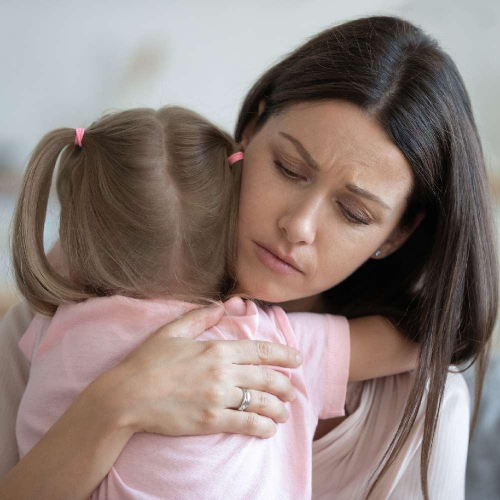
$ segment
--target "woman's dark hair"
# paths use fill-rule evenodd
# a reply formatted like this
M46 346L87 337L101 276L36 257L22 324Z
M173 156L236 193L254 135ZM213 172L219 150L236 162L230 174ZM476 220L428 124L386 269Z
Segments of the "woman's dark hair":
M235 132L236 141L241 141L244 128L254 119L256 132L269 118L296 103L336 99L355 104L377 119L379 124L404 154L413 170L415 184L399 227L409 227L419 212L425 211L426 216L405 244L396 252L382 260L370 259L342 283L325 293L332 313L345 315L349 318L378 314L388 317L407 337L420 343L421 351L413 387L396 433L377 470L377 477L373 476L369 496L400 451L414 423L428 387L421 461L421 480L424 497L429 498L427 477L431 449L450 364L464 366L476 362L476 389L472 430L475 424L488 357L489 343L496 319L498 296L498 266L490 197L483 154L468 94L456 65L435 40L407 21L396 17L374 16L350 21L321 32L267 71L253 86L243 104ZM258 117L258 105L263 98L266 103L265 111Z

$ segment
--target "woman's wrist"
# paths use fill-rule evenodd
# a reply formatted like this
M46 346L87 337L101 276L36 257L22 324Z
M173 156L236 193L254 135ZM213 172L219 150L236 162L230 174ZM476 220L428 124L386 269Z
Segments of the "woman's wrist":
M119 432L125 435L130 433L130 437L137 432L142 432L144 427L141 422L139 414L137 410L138 405L133 396L130 385L130 378L127 371L127 365L123 363L104 373L97 378L87 387L89 404L96 408L100 415L101 421L101 425L111 434Z

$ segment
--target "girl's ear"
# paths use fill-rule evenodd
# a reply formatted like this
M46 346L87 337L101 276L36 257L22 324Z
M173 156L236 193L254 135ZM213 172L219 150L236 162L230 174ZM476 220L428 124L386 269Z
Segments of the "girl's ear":
M259 102L257 115L248 122L244 128L242 132L242 139L240 145L241 151L245 151L245 150L253 135L254 135L255 127L259 117L261 116L264 111L266 107L266 103L265 99L261 99Z

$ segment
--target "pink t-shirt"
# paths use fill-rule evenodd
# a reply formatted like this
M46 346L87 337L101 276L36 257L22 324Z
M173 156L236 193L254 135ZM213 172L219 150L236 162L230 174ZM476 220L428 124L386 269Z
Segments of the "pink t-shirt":
M267 499L311 499L312 454L311 447L318 418L324 419L343 415L348 374L350 350L348 322L345 317L304 313L285 314L278 306L259 308L252 302L234 298L225 303L228 314L214 327L198 336L197 340L228 339L259 339L287 344L300 350L305 362L297 369L277 368L291 379L297 394L295 401L286 404L290 417L287 423L279 425L276 435L270 439L228 433L203 436L168 437L154 434L136 433L129 441L107 476L93 494L92 499ZM17 419L16 432L20 455L24 456L42 437L84 388L97 376L114 366L156 329L194 307L190 304L166 300L139 300L117 296L89 300L79 304L60 307L53 319L37 315L18 344L31 362L29 381L21 402Z

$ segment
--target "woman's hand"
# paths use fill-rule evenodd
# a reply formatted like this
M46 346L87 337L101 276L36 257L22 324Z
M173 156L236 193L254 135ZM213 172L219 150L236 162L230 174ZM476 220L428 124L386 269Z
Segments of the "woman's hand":
M212 341L198 341L193 338L216 324L222 317L224 310L221 306L196 309L159 329L154 333L112 370L101 376L106 378L108 387L106 391L112 398L106 403L119 406L123 425L135 432L149 432L172 436L209 434L222 432L239 433L268 438L275 434L277 428L273 422L285 422L289 416L282 401L294 400L294 390L288 378L283 374L270 368L251 365L272 365L293 368L300 364L296 358L298 351L285 345L256 340ZM244 411L235 410L241 403L243 393L240 387L250 389L252 404Z
M142 431L159 433L172 436L205 434L223 432L241 433L270 438L275 432L273 420L283 422L287 417L286 410L280 399L290 400L294 392L287 377L271 369L247 364L269 364L291 368L299 366L295 359L297 351L284 345L251 340L227 341L199 341L184 337L194 337L217 323L223 314L223 307L196 309L155 332L118 365L95 379L77 398L46 434L0 482L0 498L17 498L43 500L87 499L107 474L134 432ZM239 386L252 389L252 403L246 411L236 411L243 397Z

